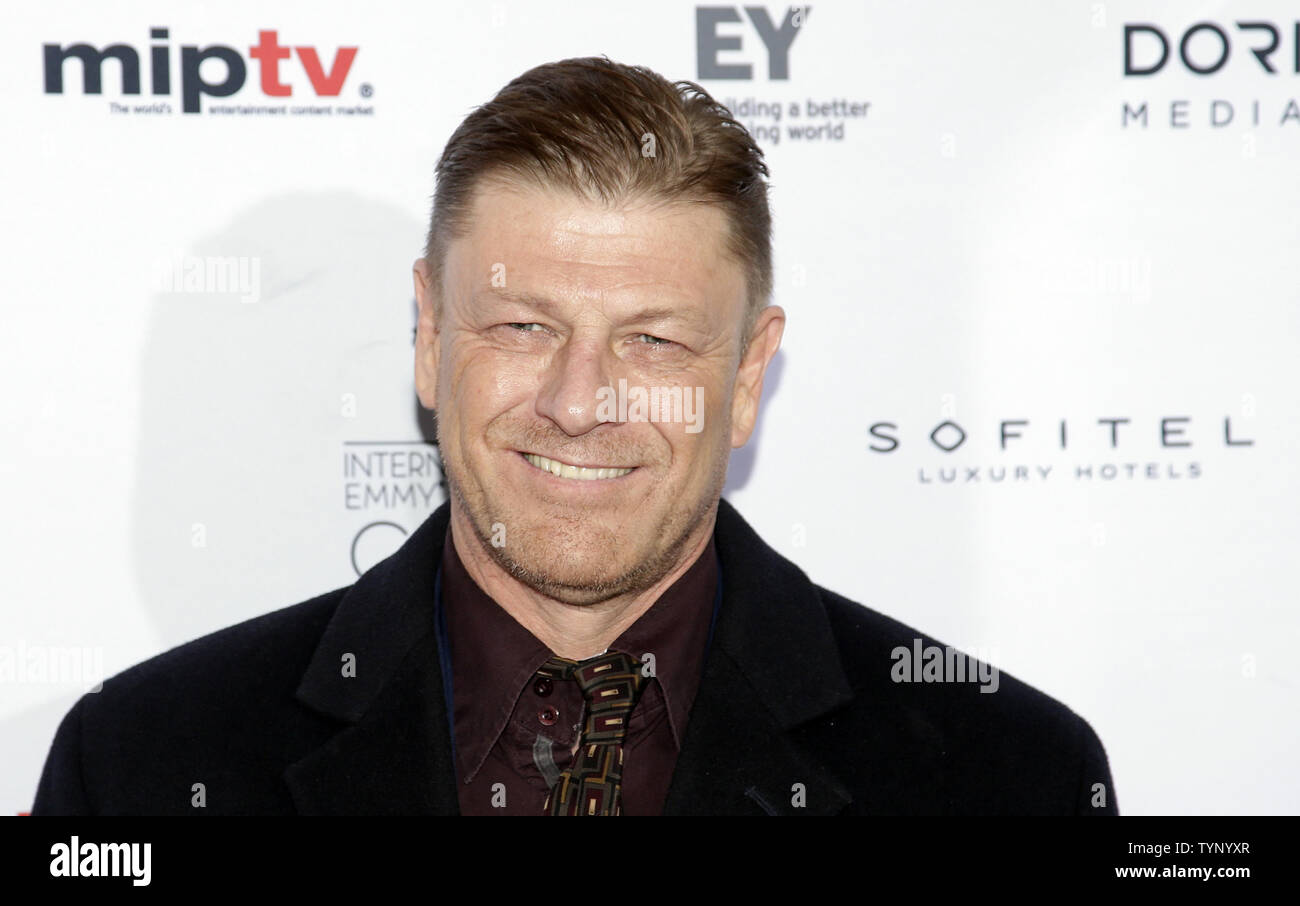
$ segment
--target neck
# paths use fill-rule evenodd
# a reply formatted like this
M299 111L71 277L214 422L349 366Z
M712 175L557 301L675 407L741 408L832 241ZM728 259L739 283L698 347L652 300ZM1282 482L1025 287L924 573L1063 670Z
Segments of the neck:
M642 590L615 596L594 604L574 605L550 597L521 582L500 566L485 549L468 518L453 497L450 527L455 550L470 577L500 606L555 654L572 660L581 660L603 652L632 625L695 563L706 548L716 522L716 509L687 542L676 565L652 585Z

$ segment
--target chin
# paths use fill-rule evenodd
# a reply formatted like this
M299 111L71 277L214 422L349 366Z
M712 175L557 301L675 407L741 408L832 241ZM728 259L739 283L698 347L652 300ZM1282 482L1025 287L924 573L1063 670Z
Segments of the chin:
M602 532L573 535L552 535L552 544L512 549L508 542L505 548L488 548L491 555L505 571L524 584L549 597L572 604L590 604L607 600L612 597L642 590L657 581L654 566L654 552L647 552L647 557L626 559L631 545Z
M637 586L625 573L610 573L607 560L600 565L575 564L568 566L549 560L538 563L530 561L521 562L503 554L499 558L503 567L522 583L551 598L571 604L593 604L635 590Z

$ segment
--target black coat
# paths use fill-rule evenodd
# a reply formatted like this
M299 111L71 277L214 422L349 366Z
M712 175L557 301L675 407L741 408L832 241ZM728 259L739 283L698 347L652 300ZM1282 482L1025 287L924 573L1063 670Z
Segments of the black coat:
M33 814L455 814L459 811L433 616L434 579L450 514L444 503L390 556L349 586L236 625L168 651L105 681L101 692L85 694L62 720L41 777ZM761 540L730 504L720 502L716 532L725 595L665 807L667 814L1117 814L1116 800L1103 747L1090 726L1062 704L1004 673L991 695L972 682L906 683L892 680L896 646L943 645L889 618L818 586ZM355 677L344 677L343 658L355 655ZM196 784L203 784L205 808L192 806Z

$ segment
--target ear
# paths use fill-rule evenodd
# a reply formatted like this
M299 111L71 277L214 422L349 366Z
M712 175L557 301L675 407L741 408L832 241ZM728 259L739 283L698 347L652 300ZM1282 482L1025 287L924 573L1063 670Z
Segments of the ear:
M415 260L413 267L414 286L418 305L418 316L415 349L415 383L418 397L425 408L436 411L439 344L439 316L438 295L440 288L434 286L431 269L427 260L422 257Z
M749 346L739 366L732 401L732 418L731 447L738 448L748 442L756 423L766 370L778 350L785 326L785 315L782 308L772 305L760 311L752 330Z

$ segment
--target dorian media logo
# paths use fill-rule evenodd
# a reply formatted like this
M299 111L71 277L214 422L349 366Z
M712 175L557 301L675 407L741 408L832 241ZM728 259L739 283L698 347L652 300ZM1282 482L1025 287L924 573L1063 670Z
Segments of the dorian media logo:
M1300 103L1294 95L1300 73L1300 22L1282 23L1243 18L1230 22L1200 21L1181 26L1150 22L1131 22L1123 24L1123 76L1129 85L1149 84L1154 87L1188 77L1205 83L1189 92L1179 88L1179 96L1131 98L1124 100L1120 125L1142 129L1160 125L1176 131L1199 127L1300 127ZM1260 87L1249 96L1226 93L1216 77L1233 76L1235 85L1248 84Z
M79 78L83 95L102 95L107 81L115 91L109 109L114 113L172 113L171 102L178 92L183 114L201 113L295 115L373 114L372 106L313 103L323 98L340 98L351 89L362 98L369 98L374 90L365 82L353 89L350 81L359 46L338 46L327 66L316 46L281 44L277 29L259 29L257 43L248 47L246 54L236 47L222 44L182 44L174 55L168 27L150 28L151 43L146 53L127 43L109 43L100 48L85 42L43 44L44 94L60 95ZM255 102L216 105L203 100L229 98L245 90L250 68L256 69L255 89L262 96ZM147 68L149 94L158 101L128 105L127 99L142 96ZM147 56L147 66L142 68L142 56ZM261 103L273 98L277 103Z

